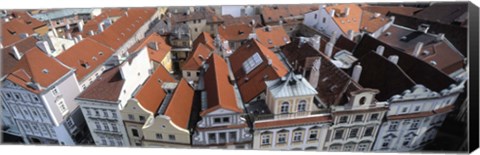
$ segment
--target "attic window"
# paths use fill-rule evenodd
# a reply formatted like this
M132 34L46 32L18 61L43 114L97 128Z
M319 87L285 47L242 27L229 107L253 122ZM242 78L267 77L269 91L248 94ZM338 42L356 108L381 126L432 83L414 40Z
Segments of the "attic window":
M407 37L405 36L403 36L399 39L402 41L406 41L407 39Z
M46 74L49 73L48 69L44 69L43 68L42 73Z
M273 44L273 41L270 39L268 39L268 43L271 44Z
M96 61L98 59L94 56L93 55L92 60Z
M430 53L430 51L426 50L425 50L421 53L424 55L429 55Z
M101 51L97 54L102 55L103 55L103 51L102 53Z
M157 80L158 83L162 83L163 81L160 79Z
M435 66L436 65L437 65L436 61L432 61L434 60L430 61L430 64Z

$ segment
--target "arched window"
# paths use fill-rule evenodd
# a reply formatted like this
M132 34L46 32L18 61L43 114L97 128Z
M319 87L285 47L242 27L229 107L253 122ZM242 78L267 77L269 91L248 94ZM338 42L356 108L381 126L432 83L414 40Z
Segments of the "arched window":
M364 105L366 101L366 97L361 97L359 101L359 103L360 105Z
M282 114L290 112L289 111L289 103L287 102L283 102L281 106L281 112Z
M298 105L298 109L297 110L298 112L302 112L306 111L306 100L301 100Z

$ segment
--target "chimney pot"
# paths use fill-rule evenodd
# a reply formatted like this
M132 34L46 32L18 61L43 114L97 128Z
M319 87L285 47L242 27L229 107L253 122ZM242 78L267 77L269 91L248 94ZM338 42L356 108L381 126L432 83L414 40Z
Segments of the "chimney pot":
M349 7L346 7L344 11L344 15L347 16L349 15L350 9Z
M356 65L355 66L353 72L352 79L357 82L359 81L361 75L362 69L362 65L361 67L360 63Z
M396 55L392 55L388 57L388 60L393 63L396 64L398 63L399 57Z
M379 45L376 50L376 53L382 56L383 56L384 51L385 47L381 45Z

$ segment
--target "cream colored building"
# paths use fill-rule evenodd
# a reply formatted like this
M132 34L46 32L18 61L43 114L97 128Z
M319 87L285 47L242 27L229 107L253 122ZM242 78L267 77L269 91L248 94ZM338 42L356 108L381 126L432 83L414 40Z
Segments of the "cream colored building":
M314 97L318 92L309 84L307 80L300 75L295 75L289 72L286 76L276 80L266 81L267 89L265 108L254 108L254 106L261 107L259 102L252 103L248 108L250 114L260 113L255 116L253 148L256 149L279 150L321 150L324 144L325 139L331 119L330 115L326 113L322 113L320 109L314 103Z

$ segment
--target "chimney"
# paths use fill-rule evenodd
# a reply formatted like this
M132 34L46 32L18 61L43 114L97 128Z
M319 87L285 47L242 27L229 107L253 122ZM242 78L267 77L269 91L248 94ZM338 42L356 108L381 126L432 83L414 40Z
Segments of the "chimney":
M67 33L67 39L68 39L72 40L72 36L71 33Z
M12 47L12 53L17 60L20 60L23 54L21 54L18 50L15 45L13 46Z
M359 81L361 75L362 69L362 65L361 67L360 63L356 65L355 65L352 75L352 79L357 82Z
M84 22L82 18L78 23L78 26L79 32L83 32L83 30Z
M422 33L427 33L429 29L429 25L427 24L420 24L417 29L417 31L424 32Z
M443 41L445 38L445 34L443 33L439 33L436 38L437 41Z
M413 52L414 56L417 57L420 55L420 51L422 50L424 43L422 42L418 42L415 47L414 51Z
M321 36L317 35L314 36L309 40L311 45L312 45L313 48L319 51L320 51L321 41Z
M333 18L335 14L335 10L333 9L331 9L330 12L330 16Z
M92 30L90 30L89 33L90 36L93 36L94 35L94 31Z
M124 14L127 18L128 16L128 12L126 11L125 10Z
M396 64L398 63L399 57L396 55L392 55L388 57L388 60L393 63Z
M0 49L3 49L3 45L4 44L0 43Z
M344 11L344 16L348 16L350 11L350 8L348 7L346 7Z
M385 47L381 45L379 45L376 50L376 53L380 55L381 56L383 56L384 51Z
M54 36L57 37L58 37L58 32L57 34L56 28L53 27L52 21L51 20L49 26L52 31Z
M320 72L321 59L319 58L315 60L312 67L309 78L309 83L315 88L317 88L318 84L318 83Z
M51 50L49 45L47 41L39 41L36 43L37 47L38 47L44 52L48 55L50 55L52 50Z
M326 45L325 49L325 53L327 56L327 57L331 58L333 52L334 44L330 42L329 41Z
M99 33L103 32L104 30L104 26L103 28L104 23L102 22L98 24L98 29Z
M347 34L348 32L348 39L353 41L354 35L354 31L350 29L351 30L348 30Z
M55 44L54 41L53 39L52 41L52 37L54 36L52 36L47 33L43 38L47 41L50 47L50 49L55 50L56 50L54 44Z

